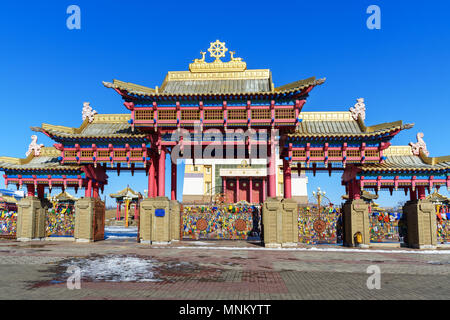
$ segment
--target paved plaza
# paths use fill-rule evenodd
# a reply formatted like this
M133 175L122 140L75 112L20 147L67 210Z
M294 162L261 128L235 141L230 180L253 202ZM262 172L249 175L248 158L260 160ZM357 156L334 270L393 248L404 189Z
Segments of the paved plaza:
M401 248L376 248L355 250L334 246L301 247L289 249L266 249L257 244L235 241L222 241L200 242L184 241L166 246L152 246L136 243L133 239L121 240L116 239L87 244L62 241L44 241L20 242L0 239L0 299L201 299L279 299L283 300L302 299L450 299L450 250L420 251ZM367 268L373 264L381 269L381 289L368 289L367 284L368 277ZM81 273L80 289L67 289L67 279L73 274L66 272L70 266L75 266Z

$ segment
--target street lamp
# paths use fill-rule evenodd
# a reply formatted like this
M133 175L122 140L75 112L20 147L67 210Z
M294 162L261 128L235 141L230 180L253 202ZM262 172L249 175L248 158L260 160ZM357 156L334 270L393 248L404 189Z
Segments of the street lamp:
M314 197L317 199L318 203L318 209L320 213L321 199L323 197L325 197L326 193L325 191L321 191L320 187L318 187L317 190L317 192L314 191L312 192Z

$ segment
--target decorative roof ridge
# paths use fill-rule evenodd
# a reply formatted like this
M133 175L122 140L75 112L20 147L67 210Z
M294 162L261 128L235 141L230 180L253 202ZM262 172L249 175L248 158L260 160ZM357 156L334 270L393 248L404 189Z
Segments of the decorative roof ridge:
M91 122L87 119L84 120L82 124L78 128L74 127L70 127L59 125L55 125L44 123L39 127L31 127L31 130L37 132L41 132L45 133L51 131L61 132L71 134L79 134L91 124L100 123L124 123L128 122L131 118L131 114L94 114L94 120Z
M315 76L309 78L295 81L281 86L277 87L274 88L274 92L278 92L291 91L295 89L299 89L310 85L319 85L323 84L326 80L326 78L321 78L316 80Z
M411 147L406 145L396 146L391 145L386 149L383 151L383 155L386 156L414 156L411 150Z
M354 121L349 111L321 111L303 112L303 111L299 114L303 121Z
M121 89L126 89L127 91L138 92L153 94L158 92L157 88L155 89L146 86L140 85L134 83L121 81L122 80L113 79L113 83L109 82L102 81L103 85L108 88Z
M85 119L82 124L78 128L59 125L55 125L44 123L42 123L41 127L31 127L31 130L38 132L48 132L49 130L54 131L62 132L72 134L78 134L82 132L89 124L89 119Z
M124 123L128 122L131 118L131 114L96 114L92 123Z
M35 157L57 157L60 155L60 151L58 150L54 147L42 147L40 151L40 152L39 156L35 156L33 152L29 154L26 158L11 157L5 156L0 157L0 162L4 162L12 164L21 165L30 163Z
M398 120L398 121L391 122L387 122L375 125L369 126L368 127L364 126L366 130L364 131L369 133L379 131L385 130L391 128L396 128L398 127L403 130L404 129L409 129L413 127L415 123L409 124L407 124L403 125L403 121L402 120ZM361 118L358 118L358 124L359 122Z
M424 152L421 150L420 149L420 154L419 156L423 162L430 165L434 165L445 162L450 162L450 155L446 156L434 157L430 157L426 156Z

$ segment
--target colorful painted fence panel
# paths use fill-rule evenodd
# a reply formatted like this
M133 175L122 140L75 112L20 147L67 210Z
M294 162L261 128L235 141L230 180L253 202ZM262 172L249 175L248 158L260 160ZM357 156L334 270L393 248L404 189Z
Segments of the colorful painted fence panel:
M446 243L450 242L450 207L445 205L438 205L436 206L437 226L437 242L440 243Z
M193 206L183 206L182 215L182 230L183 238L198 240L202 239L209 240L215 239L220 240L247 240L251 237L260 238L261 222L261 207L251 205L233 204L235 205L223 205L213 206L207 205L203 206L199 205Z
M75 210L74 205L68 204L62 204L60 205L56 205L56 207L48 211L46 217L46 237L74 237L75 221Z
M17 225L17 212L13 211L0 210L0 238L14 238L16 237Z
M329 207L322 207L320 210L316 207L300 207L299 210L298 220L299 234L299 242L309 244L334 244L338 242L338 238L339 230L341 230L340 215L339 209L331 206Z
M369 212L370 235L371 242L401 242L401 225L399 228L399 222L402 215L398 213L394 213L380 212L375 211L370 213Z

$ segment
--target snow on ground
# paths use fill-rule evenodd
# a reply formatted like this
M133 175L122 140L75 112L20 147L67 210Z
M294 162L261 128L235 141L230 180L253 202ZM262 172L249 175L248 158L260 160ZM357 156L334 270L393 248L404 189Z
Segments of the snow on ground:
M110 232L117 233L122 232L127 233L136 232L137 234L138 228L136 227L131 227L115 226L105 226L105 232Z
M133 227L113 226L108 226L106 227L105 228L105 239L119 239L132 238L136 238L137 236L138 229L137 227Z
M62 264L63 267L75 266L80 268L82 278L94 281L131 282L138 282L161 281L155 275L154 269L156 265L154 260L139 258L141 257L113 255L98 257L94 257L87 259L75 259L69 262Z
M319 248L315 247L307 248L276 248L254 247L196 247L196 249L215 250L267 250L290 251L303 251L334 252L344 252L377 253L392 253L396 254L400 253L415 254L450 254L450 250L397 250L393 249L389 250L375 249L367 249L345 248ZM188 246L174 246L173 249L192 249L192 247ZM167 247L158 247L154 246L153 248L162 248L167 249ZM210 245L210 243L207 244Z

